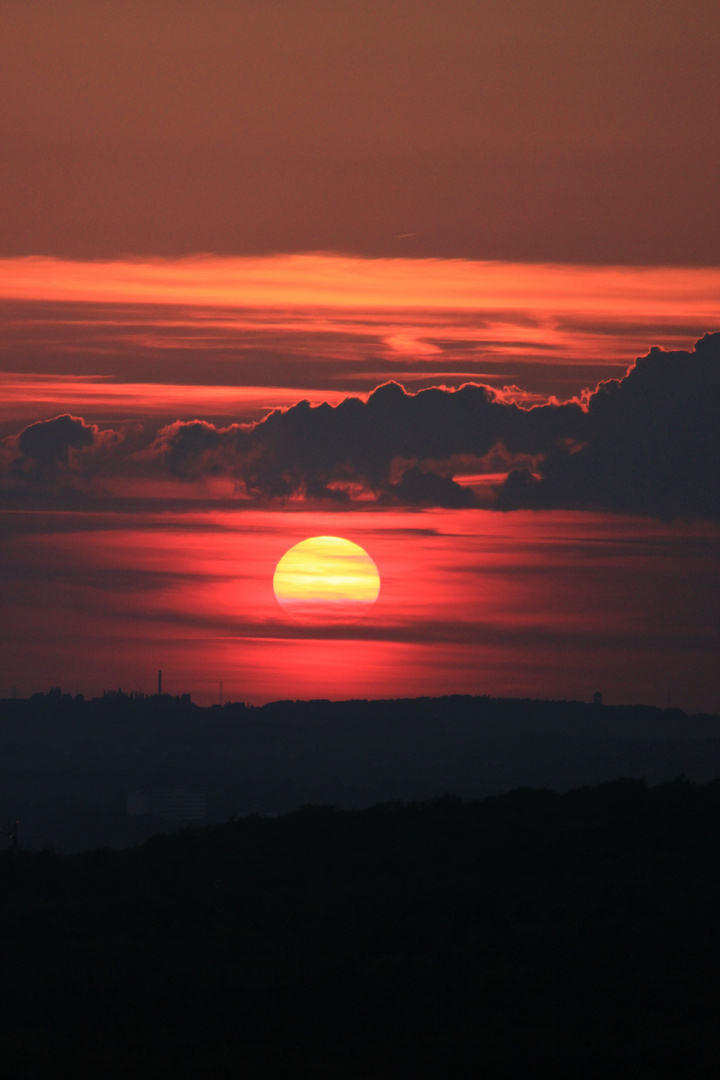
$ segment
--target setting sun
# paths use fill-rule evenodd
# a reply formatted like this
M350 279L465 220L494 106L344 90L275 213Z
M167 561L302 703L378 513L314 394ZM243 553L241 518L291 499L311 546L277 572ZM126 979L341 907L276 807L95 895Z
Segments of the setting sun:
M317 536L306 539L290 548L279 561L274 574L273 585L276 598L285 611L299 621L311 623L347 623L360 618L376 601L380 587L380 578L376 565L364 549L351 541L333 536Z

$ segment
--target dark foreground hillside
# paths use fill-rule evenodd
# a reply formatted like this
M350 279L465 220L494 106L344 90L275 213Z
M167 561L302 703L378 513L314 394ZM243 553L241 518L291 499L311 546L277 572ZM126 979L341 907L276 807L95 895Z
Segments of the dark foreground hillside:
M521 790L475 803L450 799L349 811L310 806L279 818L253 817L155 838L138 848L70 856L6 851L0 859L0 1053L5 1074L24 1077L321 1078L583 1077L715 1077L720 1055L720 781L701 786L682 781L649 788L640 781L620 781L567 793Z
M389 801L422 801L449 794L478 800L522 787L564 790L633 776L657 785L682 774L701 784L720 776L720 717L639 706L461 696L399 700L278 702L255 708L237 702L201 710L186 699L116 693L89 702L55 691L26 700L0 700L0 831L19 818L22 846L73 854L100 846L131 847L185 819L217 823L252 813L284 814L312 802L356 810Z

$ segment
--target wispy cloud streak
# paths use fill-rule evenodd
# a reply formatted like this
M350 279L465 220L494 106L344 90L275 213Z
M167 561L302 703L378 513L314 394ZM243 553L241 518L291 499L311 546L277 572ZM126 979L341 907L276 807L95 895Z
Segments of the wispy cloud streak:
M50 258L0 259L0 297L4 310L2 342L6 370L112 374L116 380L250 385L364 391L392 376L421 385L479 380L522 385L532 392L570 394L596 382L602 369L615 373L650 346L685 347L707 330L720 327L720 270L716 268L602 267L425 259L365 259L318 254L251 258L196 257L173 260L74 263Z
M43 256L0 260L0 296L17 299L128 303L138 302L200 304L222 306L398 309L515 310L589 315L594 311L612 311L634 319L641 313L664 318L686 313L689 307L705 320L718 313L718 268L599 266L430 259L366 259L320 254L233 258L195 256L174 260L70 262Z

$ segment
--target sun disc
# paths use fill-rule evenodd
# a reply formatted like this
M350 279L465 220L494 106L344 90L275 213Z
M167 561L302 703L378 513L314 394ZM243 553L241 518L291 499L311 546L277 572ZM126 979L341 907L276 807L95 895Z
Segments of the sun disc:
M327 624L353 622L365 614L376 601L380 587L380 577L374 561L362 547L348 540L333 536L315 536L302 541L288 550L279 561L276 567L273 580L274 593L281 607L296 620L307 623Z

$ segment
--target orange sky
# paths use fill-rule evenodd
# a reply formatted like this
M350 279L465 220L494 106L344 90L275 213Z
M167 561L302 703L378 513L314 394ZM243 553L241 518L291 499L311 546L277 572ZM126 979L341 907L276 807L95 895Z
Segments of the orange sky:
M154 0L126 5L103 0L4 0L0 6L3 63L0 67L0 255L50 254L80 258L181 254L203 251L237 254L331 250L378 256L427 256L560 262L716 264L720 223L717 195L720 15L716 0L419 0L220 0Z
M0 390L2 394L0 417L17 426L43 417L69 411L89 416L120 416L153 417L160 415L187 415L264 414L276 407L291 405L308 394L297 388L188 385L174 385L170 383L110 383L98 377L24 375L0 372ZM334 404L345 395L339 392L325 391L312 395L318 400L327 400Z

